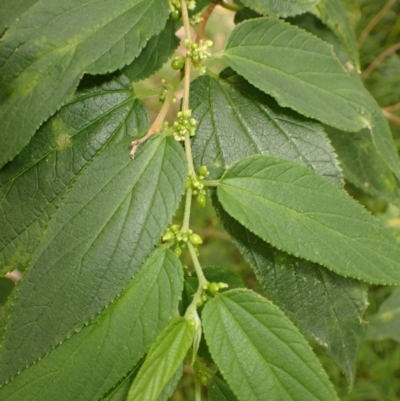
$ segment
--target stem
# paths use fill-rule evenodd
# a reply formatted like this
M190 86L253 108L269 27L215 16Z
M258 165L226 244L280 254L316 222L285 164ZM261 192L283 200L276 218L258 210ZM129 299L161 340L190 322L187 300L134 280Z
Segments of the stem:
M218 4L222 7L228 10L236 12L242 10L244 7L228 3L224 2L226 1L220 0L222 1L218 1Z
M375 69L378 65L382 62L391 54L395 52L400 49L400 43L397 43L384 51L375 59L361 75L362 79L366 79Z
M386 118L396 124L400 126L400 117L393 114L389 112L384 109L383 108L383 112Z
M201 401L201 386L200 379L199 379L197 370L195 370L195 401Z
M362 32L359 38L358 42L358 46L361 47L369 34L382 18L389 10L394 4L397 0L389 0L386 4L370 22L367 26Z
M190 189L187 189L186 196L185 205L183 222L182 227L182 231L184 232L188 230L189 229L190 217L191 209L192 193L192 189L188 188Z
M384 110L389 112L394 111L396 111L400 109L400 103L396 103L398 104L395 104L391 106L385 107Z
M219 239L227 241L230 241L231 239L229 235L223 232L211 229L205 229L192 227L193 231L198 234L202 237L210 237Z
M218 3L211 3L207 8L203 14L202 17L202 21L200 25L199 26L196 37L196 43L198 43L203 39L205 35L205 31L207 23L213 11L217 4Z
M131 144L132 148L130 153L130 157L133 158L140 144L144 142L150 137L156 133L159 132L169 110L174 98L176 88L180 82L180 79L175 78L171 88L168 92L163 104L157 116L146 135L138 140L132 141Z

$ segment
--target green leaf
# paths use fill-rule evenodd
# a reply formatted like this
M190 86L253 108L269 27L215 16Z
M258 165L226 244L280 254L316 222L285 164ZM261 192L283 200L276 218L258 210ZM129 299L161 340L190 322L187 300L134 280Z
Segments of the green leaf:
M125 292L87 326L76 332L68 339L30 367L24 370L11 381L0 389L0 398L12 401L33 399L46 401L53 400L67 401L74 400L97 400L103 397L109 389L117 384L121 377L130 372L177 311L178 300L182 287L182 265L171 251L159 247L152 254L136 277L128 285Z
M205 337L213 357L222 374L240 401L258 401L265 400L266 394L272 400L305 401L331 401L338 400L332 386L308 344L295 327L278 308L265 299L249 290L234 290L219 295L207 303L202 314Z
M2 90L0 94L0 138L3 148L0 158L0 167L17 155L28 142L40 124L56 111L74 91L84 72L94 74L106 73L121 68L138 56L148 39L162 29L168 17L169 9L167 0L117 0L111 2L107 0L83 0L79 2L72 0L42 0L29 9L25 15L6 32L0 44L0 86Z
M74 330L78 330L115 298L125 286L127 281L136 273L145 259L157 243L176 210L183 192L187 174L187 165L183 148L172 138L156 136L140 147L133 161L128 156L131 138L128 133L130 124L135 125L135 119L126 122L112 137L102 151L84 171L65 199L57 214L50 223L46 236L36 254L34 263L19 287L7 328L7 333L0 352L1 382L44 354L64 339Z
M22 14L26 11L34 4L39 0L2 0L1 4L0 23L0 37L6 28L10 27L17 19Z
M218 198L224 208L230 215L255 234L279 249L327 267L340 275L347 276L373 283L396 284L400 282L400 246L395 237L363 208L343 191L335 187L307 168L278 158L255 155L242 160L233 165L224 175L217 189Z
M241 77L230 71L225 71L222 75L223 79L216 79L204 76L195 80L191 87L191 105L194 117L198 122L196 134L193 143L193 150L194 162L196 166L207 165L212 179L219 178L227 167L243 157L255 154L267 154L295 161L311 168L336 185L342 185L341 171L338 166L334 152L325 133L320 125L305 118L290 110L279 107L274 100L249 84Z
M281 106L289 107L308 117L313 117L333 126L346 130L356 131L362 128L367 124L367 120L352 106L351 99L359 95L359 85L343 68L334 55L331 46L303 30L282 21L270 18L260 18L246 21L236 26L228 39L224 55L230 66L252 84L266 93L275 97Z
M142 80L150 76L162 67L162 66L171 56L178 47L180 40L175 34L175 23L171 18L167 23L166 27L157 35L152 37L147 43L141 54L129 65L124 68L123 72L132 82Z
M386 164L384 160L378 152L373 142L369 130L363 130L357 133L348 134L331 128L328 128L327 132L337 153L346 179L358 188L371 195L380 197L394 204L399 204L399 186L395 176Z
M369 323L369 328L367 332L367 339L380 340L390 338L400 342L400 288L396 288L394 291L381 305L378 312L374 315L368 317Z
M350 22L350 19L344 6L341 0L321 0L316 6L314 12L338 37L347 51L352 61L358 70L360 70L358 46L356 36Z
M180 317L170 323L160 335L155 343L151 347L144 363L141 368L138 375L134 381L128 394L127 401L134 401L138 400L145 401L156 401L161 392L174 374L182 362L193 341L195 331L194 327L186 318Z
M368 304L367 294L365 286L355 280L339 276L318 265L288 255L272 247L250 232L226 213L214 198L214 203L226 230L245 259L253 269L268 298L273 302L300 328L302 332L325 348L328 354L342 370L346 375L351 388L354 381L356 358L367 327L361 318Z
M83 80L75 96L52 118L42 126L29 145L11 162L0 171L0 270L4 272L16 269L23 271L30 261L34 252L37 247L51 217L76 181L80 179L88 165L106 149L110 138L120 135L128 127L126 134L132 140L144 135L148 128L148 115L143 104L135 99L130 82L124 76L95 78L87 75Z
M236 397L225 381L214 375L209 384L208 389L208 401L237 401Z
M224 55L230 66L252 84L268 94L273 95L281 106L289 107L308 117L314 118L327 124L345 131L358 131L363 128L369 128L376 147L392 171L400 178L400 162L388 124L379 107L363 86L360 79L344 67L334 55L332 46L299 28L275 19L261 18L243 22L235 28L228 39Z
M263 15L268 15L285 17L300 14L308 11L317 4L321 0L282 0L278 1L274 0L240 0L246 6Z

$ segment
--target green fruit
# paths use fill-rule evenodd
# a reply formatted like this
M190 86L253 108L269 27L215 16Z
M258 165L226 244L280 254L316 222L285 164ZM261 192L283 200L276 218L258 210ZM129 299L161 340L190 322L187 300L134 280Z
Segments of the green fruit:
M180 70L184 68L185 63L185 59L182 57L177 57L172 61L171 65L174 70Z
M194 233L190 235L189 240L190 241L192 245L199 245L203 243L203 241L201 237L198 234Z
M197 202L200 206L205 207L206 205L206 198L204 194L203 193L199 193L196 198Z
M201 166L200 166L199 170L199 174L204 177L206 177L208 174L208 170L207 166L203 165Z
M176 20L177 20L181 17L181 13L180 11L175 9L175 11L174 9L171 13L171 17Z

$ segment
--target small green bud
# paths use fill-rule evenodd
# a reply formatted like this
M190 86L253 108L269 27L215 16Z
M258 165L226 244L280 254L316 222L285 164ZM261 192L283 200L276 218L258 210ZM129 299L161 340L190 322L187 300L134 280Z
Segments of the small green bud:
M207 166L203 165L201 166L200 166L199 170L199 174L205 177L208 176L209 173L208 170Z
M181 14L180 10L175 9L175 10L172 11L171 14L172 19L177 20L181 17Z
M206 40L205 42L205 46L209 48L211 48L213 45L213 41L211 40Z
M203 207L207 206L206 205L206 197L203 193L199 193L197 196L196 200L199 205Z
M203 374L202 374L200 379L202 384L205 386L208 384L208 379L207 375Z
M174 250L175 255L178 257L180 257L182 253L182 251L180 247L178 245Z
M173 240L175 236L173 232L169 230L167 230L164 234L162 238L162 239L164 242L168 242Z
M172 68L175 70L180 70L184 68L185 63L185 59L182 57L176 57L171 63Z
M176 224L172 224L170 227L171 230L175 233L179 231L180 229L180 225Z
M214 282L213 282L209 284L209 288L208 289L211 293L215 294L218 293L219 289L220 289L218 284Z
M194 233L190 235L189 240L190 241L192 245L199 245L203 243L203 241L201 237L198 234Z

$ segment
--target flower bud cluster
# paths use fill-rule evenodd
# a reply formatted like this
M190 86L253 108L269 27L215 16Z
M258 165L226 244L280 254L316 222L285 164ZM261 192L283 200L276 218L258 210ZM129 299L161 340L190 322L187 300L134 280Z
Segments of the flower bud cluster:
M188 241L192 244L196 251L196 253L198 252L197 247L203 243L202 238L191 230L190 229L186 231L182 231L180 226L176 224L173 224L168 227L163 236L162 239L165 242L169 242L173 241L176 243L176 247L174 249L174 253L179 257L182 253L182 248L186 248Z
M204 180L209 174L207 167L203 165L204 166L200 166L199 175L196 175L192 173L189 173L186 183L186 189L191 188L193 195L197 195L196 199L197 203L203 207L205 207L206 203L206 192L204 188Z
M201 41L199 43L193 42L186 38L185 43L187 50L187 56L191 58L194 67L198 70L199 74L205 74L205 68L202 62L211 55L208 49L212 47L213 43L211 40Z
M196 121L195 119L191 118L191 111L192 110L188 109L183 111L179 111L177 114L177 119L174 123L173 127L175 132L173 133L174 137L177 141L183 141L188 133L190 137L195 135Z
M173 18L177 19L180 17L181 13L181 5L180 0L169 0L169 2L171 13ZM194 0L186 0L188 10L194 10L196 7L196 1Z
M207 293L207 291L214 295L218 293L221 289L226 289L229 287L228 284L220 282L221 283L212 282L203 285L203 292L199 301L197 304L197 308L202 306L211 298Z

